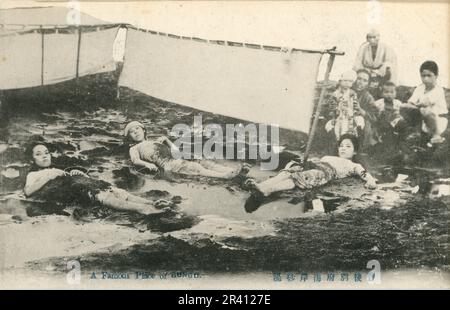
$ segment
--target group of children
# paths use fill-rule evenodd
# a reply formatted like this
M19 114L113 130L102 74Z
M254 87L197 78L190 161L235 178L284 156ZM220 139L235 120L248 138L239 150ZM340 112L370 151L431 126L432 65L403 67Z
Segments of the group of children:
M330 133L336 143L329 143L337 146L337 156L325 156L320 159L314 159L307 163L292 161L276 176L258 183L251 179L246 182L251 194L245 203L245 211L250 212L257 210L267 199L273 193L297 188L305 190L324 185L330 181L352 176L356 176L363 180L367 188L372 189L376 188L376 179L365 170L363 166L355 162L355 156L359 150L361 143L367 143L371 141L397 143L406 138L408 128L420 124L410 124L402 117L402 113L407 113L415 111L421 114L421 131L428 136L428 144L438 144L444 142L443 133L447 130L448 118L448 110L443 87L438 86L437 81L439 72L438 65L433 61L426 61L420 67L419 71L423 83L417 87L405 104L396 98L396 84L386 80L380 87L381 95L379 99L376 93L370 95L369 86L371 74L364 69L358 69L356 78L354 71L342 74L337 89L330 94L326 103L328 110L328 118L325 125L325 131Z
M409 113L413 110L420 112L422 123L421 128L423 132L429 136L429 144L436 144L444 142L442 135L446 131L448 120L448 111L443 88L436 84L439 72L438 65L433 61L426 61L419 68L422 84L416 87L411 97L404 104L396 98L396 85L388 81L379 86L376 92L380 90L379 94L374 92L372 87L372 95L377 100L365 107L361 107L359 98L352 86L355 80L353 71L342 74L336 90L328 97L327 104L329 111L328 120L325 126L325 131L334 133L334 138L338 141L343 134L352 134L358 136L360 142L365 141L363 137L366 127L370 125L371 129L372 141L381 142L384 135L393 134L400 139L404 139L408 126L413 127L417 124L410 124L402 117L402 113ZM357 74L364 73L364 69L360 69ZM371 77L368 71L366 76Z

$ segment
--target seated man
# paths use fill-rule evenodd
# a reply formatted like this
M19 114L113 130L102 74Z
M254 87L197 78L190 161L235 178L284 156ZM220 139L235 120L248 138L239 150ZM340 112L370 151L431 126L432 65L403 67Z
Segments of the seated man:
M353 69L357 71L361 69L367 69L371 74L371 76L381 76L382 82L389 81L396 83L397 76L397 62L395 53L392 49L383 43L379 42L380 36L379 32L376 30L371 30L366 37L366 42L362 44L356 57Z

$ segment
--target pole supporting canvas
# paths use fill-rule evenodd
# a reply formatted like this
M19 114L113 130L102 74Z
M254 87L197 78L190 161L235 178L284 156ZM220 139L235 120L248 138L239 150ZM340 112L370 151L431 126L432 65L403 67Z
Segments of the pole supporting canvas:
M44 51L45 53L44 42L44 31L42 31L42 26L40 27L41 33L41 85L44 85L44 62L45 56Z
M344 55L345 53L335 49L321 50L307 49L293 48L287 49L286 47L256 44L247 42L238 42L223 40L213 40L196 37L183 36L162 32L155 31L147 29L140 28L129 24L122 24L123 27L134 30L147 33L154 35L173 38L175 39L190 40L198 42L212 44L217 45L238 47L258 49L282 52L288 50L295 52L314 53L325 54Z
M343 53L336 53L336 47L331 48L329 51L329 57L325 74L324 81L321 90L316 110L314 115L314 119L310 129L310 131L306 148L303 161L305 164L308 159L311 149L311 147L314 137L318 123L326 91L327 86L329 81L329 77L333 66L334 60L336 55L343 55Z
M75 77L78 78L79 76L79 69L80 57L81 43L82 29L79 27L77 28L78 32L78 39L77 48L76 65L76 72Z

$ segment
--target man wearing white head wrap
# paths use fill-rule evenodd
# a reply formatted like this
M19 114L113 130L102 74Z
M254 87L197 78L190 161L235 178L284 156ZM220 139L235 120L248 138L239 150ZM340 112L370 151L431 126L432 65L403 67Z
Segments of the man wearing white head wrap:
M374 76L380 76L385 81L390 81L397 84L397 61L395 53L392 49L383 43L380 42L380 33L375 29L371 29L366 36L366 42L361 45L357 54L353 68L356 71L363 69L367 69Z

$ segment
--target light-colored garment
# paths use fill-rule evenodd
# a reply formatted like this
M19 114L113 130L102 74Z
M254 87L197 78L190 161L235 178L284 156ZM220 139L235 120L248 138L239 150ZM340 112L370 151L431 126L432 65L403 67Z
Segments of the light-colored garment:
M154 164L160 168L174 173L193 174L200 174L200 170L197 163L191 162L181 159L173 159L168 146L155 142L146 140L137 144L130 149L130 156L134 150L137 150L140 159ZM133 162L133 156L132 159Z
M363 129L365 123L363 118L360 114L357 108L359 104L358 102L357 95L351 88L346 91L342 91L338 88L337 90L333 92L329 100L330 109L331 109L333 117L332 121L326 125L326 131L330 131L333 127L337 141L343 135L349 133L354 135L358 135L356 127ZM332 124L334 120L334 127Z
M417 86L414 91L408 102L414 105L426 105L425 110L430 111L436 116L437 122L437 130L440 135L447 129L448 119L441 115L448 114L448 110L446 101L445 96L444 89L437 85L430 91L426 91L424 84L420 84L422 85ZM430 132L424 121L422 124L422 130L425 132Z
M400 109L402 105L402 102L396 99L393 100L391 111L390 109L389 114L388 116L387 114L387 121L394 127L399 121L403 119L401 115L400 114ZM386 112L386 107L385 100L382 98L376 101L375 100L375 105L378 111L378 115L383 114L381 113Z
M335 171L335 179L345 178L351 176L358 176L365 180L367 173L363 166L352 161L348 159L343 158L336 156L325 156L320 159L320 162L326 163L330 165Z
M378 43L375 57L373 57L372 48L368 42L366 42L361 45L357 54L353 68L356 71L360 69L366 69L372 72L375 72L381 76L385 76L386 72L386 68L389 67L391 72L391 76L390 81L397 84L397 59L395 53L391 48L386 45L382 43Z
M379 113L385 110L385 102L384 98L378 99L380 100L375 101L375 105ZM401 101L397 99L394 99L393 102L393 107L394 111L399 113L401 105L402 105Z
M303 132L309 132L311 118L313 114L316 83L321 54L297 50L276 51L264 48L245 48L234 46L200 42L147 33L129 28L127 30L125 51L126 57L119 81L121 85L168 102L180 103L188 107L217 114L245 120L254 123L277 124L281 127ZM40 42L39 34L36 42ZM17 62L23 67L22 62Z
M161 168L166 169L167 164L172 158L170 154L170 149L169 153L161 151L165 146L155 142L146 140L137 144L130 148L130 154L132 154L134 150L138 150L139 158L142 160L152 163Z
M320 160L316 159L312 161L315 167L309 170L303 170L301 166L295 166L282 170L289 172L291 178L296 186L301 189L309 189L324 185L330 181L353 176L357 176L364 180L366 180L371 177L361 165L353 162L350 160L336 156L323 156Z

